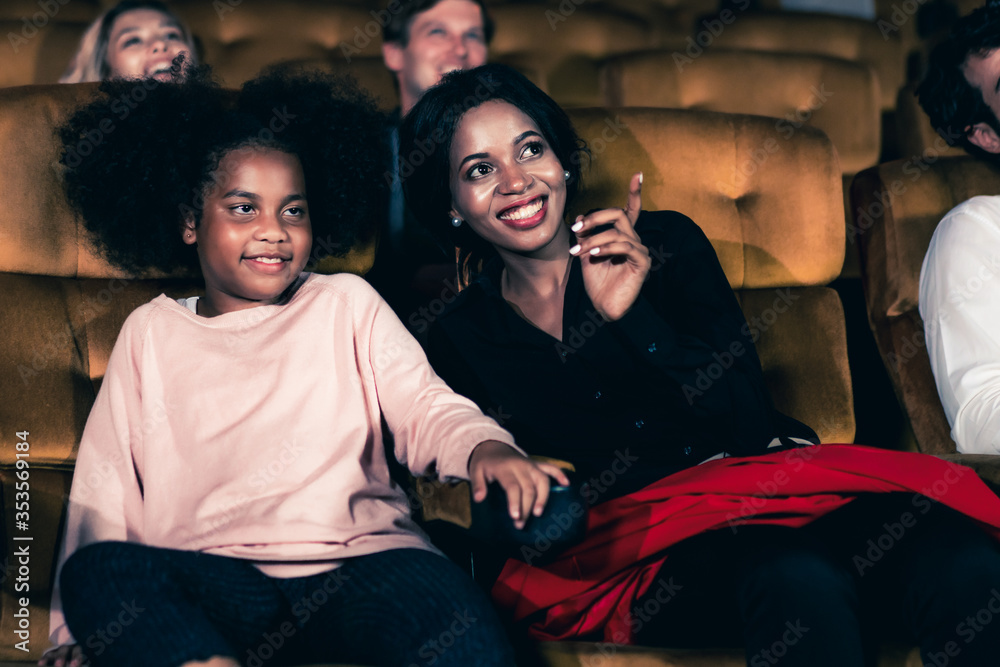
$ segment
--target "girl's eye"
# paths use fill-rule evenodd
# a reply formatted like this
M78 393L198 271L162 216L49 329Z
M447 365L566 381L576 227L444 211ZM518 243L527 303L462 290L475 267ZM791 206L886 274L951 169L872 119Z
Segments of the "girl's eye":
M286 214L296 217L303 217L305 214L305 210L300 207L291 207L288 209L286 209Z
M177 41L181 41L181 37L180 33L176 32L171 32L165 35L165 39L170 40Z
M137 37L131 37L127 39L122 44L122 48L126 48L140 43L141 40Z
M249 214L253 212L253 207L249 204L239 204L232 207L231 210L235 211L241 214Z
M484 177L493 171L489 165L485 163L479 163L470 168L470 169L467 173L467 178L472 180Z
M539 155L543 152L543 146L540 142L534 141L527 144L522 151L522 157L531 157Z

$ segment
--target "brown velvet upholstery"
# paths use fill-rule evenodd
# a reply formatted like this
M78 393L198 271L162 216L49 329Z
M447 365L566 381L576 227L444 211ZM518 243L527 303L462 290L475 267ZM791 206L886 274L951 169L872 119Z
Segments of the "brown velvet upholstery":
M804 124L824 131L836 147L843 173L852 174L877 163L881 143L880 96L877 79L868 66L825 56L712 49L693 59L677 59L674 51L665 50L626 54L607 59L600 71L606 106L648 106L707 110L775 117L783 138Z
M74 54L80 39L87 26L87 22L50 21L33 33L26 29L23 21L0 18L0 35L3 39L0 45L0 88L43 83L55 83L63 73ZM75 4L69 3L67 8Z
M96 84L18 87L0 90L0 202L0 302L4 339L0 347L0 377L4 378L0 408L0 430L7 435L0 453L0 476L6 517L12 517L14 460L13 434L21 430L30 432L31 536L31 652L27 655L13 648L13 640L0 645L0 660L37 659L47 644L48 604L55 546L78 443L121 324L133 309L163 292L176 297L198 292L195 277L167 279L150 274L133 279L112 268L91 249L79 220L70 211L62 193L59 147L53 130L77 104L96 93ZM15 577L0 577L0 631L13 638ZM320 267L326 271L342 270L365 273L374 255L369 245L343 258L327 258ZM6 540L6 563L17 563L10 557L17 543ZM4 527L9 537L12 526L5 521Z
M647 24L635 16L568 2L561 5L557 3L509 3L491 7L491 14L496 22L496 34L490 48L490 61L508 64L523 73L564 107L599 106L603 103L597 73L599 59L612 54L653 46L657 38Z
M839 298L822 285L839 275L843 259L843 216L840 171L833 148L824 134L805 127L787 139L775 129L773 120L759 117L664 109L582 109L569 112L578 130L594 151L594 163L584 176L585 191L577 210L623 205L631 173L641 170L644 174L642 207L649 210L675 209L691 217L708 235L751 323L755 316L763 321L758 347L777 407L813 426L827 442L852 442L854 435L853 407ZM785 313L777 313L786 306L782 293L792 302Z
M882 164L858 174L850 190L858 227L857 240L862 260L862 275L870 324L899 399L910 421L920 451L936 454L954 453L956 449L935 385L923 336L923 324L918 311L919 272L933 232L941 218L954 206L974 195L1000 193L1000 169L970 157L954 157L919 163L909 159ZM1000 474L989 473L993 480L1000 479Z
M653 46L649 27L637 17L591 8L585 4L563 3L563 9L556 3L509 2L490 6L490 13L497 27L490 48L491 57L530 52L540 52L587 55L597 57Z
M878 76L881 93L881 108L885 111L895 109L897 91L905 81L904 57L901 39L897 33L883 34L875 22L839 16L793 12L747 13L725 28L711 44L712 48L724 48L818 54L841 58L871 66Z
M915 94L916 84L908 84L899 90L896 111L897 144L901 155L908 159L932 159L942 156L962 156L967 154L962 148L949 146L945 140L935 131L929 119L920 106Z

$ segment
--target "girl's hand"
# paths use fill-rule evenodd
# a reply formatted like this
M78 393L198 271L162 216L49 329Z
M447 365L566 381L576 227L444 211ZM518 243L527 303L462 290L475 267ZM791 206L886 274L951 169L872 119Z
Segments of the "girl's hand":
M84 665L89 665L83 654L79 645L74 644L72 645L64 645L45 653L38 663L39 666L62 667L81 667Z
M634 229L641 207L641 193L642 175L640 171L632 176L626 207L622 209L603 209L584 216L579 216L571 229L577 236L578 244L570 249L571 254L580 257L585 288L598 313L607 321L619 320L633 305L650 270L651 262L648 250L641 242ZM610 224L614 226L594 234L594 228Z
M502 442L489 440L481 443L474 449L469 460L469 470L474 502L480 502L486 498L488 484L496 480L506 493L510 515L518 529L523 528L531 511L536 517L542 514L549 495L550 475L563 485L569 485L569 480L561 469L551 464L533 462Z

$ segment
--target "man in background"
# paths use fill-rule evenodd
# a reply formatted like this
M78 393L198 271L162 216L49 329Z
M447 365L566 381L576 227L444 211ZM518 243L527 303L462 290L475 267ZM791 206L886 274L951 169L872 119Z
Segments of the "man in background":
M402 118L419 100L427 89L435 85L450 71L474 68L486 63L488 45L493 33L493 24L481 0L393 0L387 9L391 18L384 26L382 52L385 65L395 75L401 106L393 112L391 140L393 160L390 166L391 192L387 223L382 229L374 264L367 278L389 304L406 325L419 308L448 288L448 279L454 286L455 260L419 224L406 208L399 176L398 126Z
M959 452L968 453L1000 454L1000 186L997 195L974 197L951 210L937 227L924 260L920 278L919 309L923 319L928 352L938 391ZM951 144L960 144L970 153L1000 166L1000 1L994 0L957 21L951 32L932 52L927 75L918 90L919 100L936 130Z

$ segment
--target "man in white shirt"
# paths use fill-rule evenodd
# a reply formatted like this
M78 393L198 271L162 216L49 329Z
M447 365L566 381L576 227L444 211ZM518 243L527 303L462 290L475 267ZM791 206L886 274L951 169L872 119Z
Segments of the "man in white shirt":
M975 197L950 210L935 230L920 275L919 307L924 323L927 348L938 391L959 452L1000 454L1000 195ZM950 36L932 52L928 73L919 89L920 103L941 135L964 146L969 153L995 161L1000 157L1000 4L995 0L957 21Z

